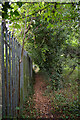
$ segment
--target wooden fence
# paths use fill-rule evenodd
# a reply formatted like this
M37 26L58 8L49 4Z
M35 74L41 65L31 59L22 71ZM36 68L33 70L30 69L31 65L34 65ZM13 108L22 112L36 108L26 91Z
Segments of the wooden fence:
M18 41L17 41L11 33L12 32L10 32L6 29L4 32L3 27L3 22L2 24L2 34L1 32L2 36L2 118L9 117L15 117L20 114L20 109L22 109L24 100L25 97L29 95L28 94L30 90L32 82L32 61L30 57L26 51L24 50L22 62L20 62L21 58L21 54L22 48Z

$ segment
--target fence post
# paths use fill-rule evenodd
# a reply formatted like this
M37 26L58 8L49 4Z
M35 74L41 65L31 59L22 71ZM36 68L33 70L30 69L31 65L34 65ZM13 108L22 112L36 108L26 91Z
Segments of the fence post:
M18 80L17 77L18 72L17 67L18 62L17 61L17 41L15 39L15 113L17 117L17 109L16 111L17 103L18 98L17 100L18 97L18 95L17 92L18 94L17 88L18 87L17 84L18 86L17 81Z
M18 100L19 96L18 92L19 80L19 61L18 57L19 53L18 50L19 52L17 40L16 42L16 105L18 108ZM17 109L16 111L16 116L17 114Z
M15 97L15 91L16 93L15 89L15 85L16 77L16 73L15 60L15 37L14 39L14 48L13 46L14 50L13 58L14 62L14 74L13 72L14 78L13 86L14 92L13 96L14 98L14 102L13 100L14 108L14 115L15 117L16 110Z
M10 113L12 117L12 84L11 71L11 48L10 50L11 46L10 38L11 36L11 32L9 32L9 46L10 44L9 51L9 66L10 78Z
M14 103L13 105L14 101L13 103L14 99L14 89L13 85L14 81L14 73L13 75L14 71L14 61L13 56L14 52L13 47L13 33L12 35L12 111L13 109L12 114L13 118L14 116Z
M23 89L24 87L24 83L23 70L23 57L20 64L20 108L23 109L22 102L23 104L24 97L24 93ZM22 46L21 48L20 46L21 50L19 51L22 51ZM23 53L24 55L24 50ZM21 114L21 109L20 112Z
M2 42L1 40L2 46L2 118L6 117L5 116L5 85L4 72L4 37L3 24L5 22L2 22L1 29L1 38Z
M7 94L7 116L9 116L9 84L8 71L8 48L6 43L6 76L7 88L6 92ZM7 33L8 31L6 29L6 33L5 40L7 44Z
M19 68L18 81L18 106L20 109L20 72L21 74L20 68L21 70L20 66L21 62L20 63L21 55L21 51L20 47L21 47L19 43L18 44L18 58ZM19 109L18 112L18 118L20 114L19 115L20 111Z

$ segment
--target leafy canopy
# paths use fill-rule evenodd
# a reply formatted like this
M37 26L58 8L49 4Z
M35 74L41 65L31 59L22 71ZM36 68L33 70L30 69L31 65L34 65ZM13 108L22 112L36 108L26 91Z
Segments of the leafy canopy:
M10 26L9 24L11 31L14 27L14 33L21 44L23 43L23 38L25 38L24 47L29 53L29 54L33 59L36 64L38 64L41 69L41 70L45 70L53 80L52 82L53 84L55 80L56 82L56 84L54 85L58 86L59 80L62 79L61 76L63 65L63 63L65 63L67 57L68 57L69 55L70 59L75 59L77 65L79 63L77 59L78 57L80 62L79 49L80 49L79 42L79 3L63 4L58 3L42 2L34 2L26 3L18 2L9 4L8 2L3 5L3 12L2 17L6 19L6 21L9 20ZM28 32L24 32L27 30L28 30ZM54 72L55 74L55 75L53 74ZM29 26L29 31L28 29Z

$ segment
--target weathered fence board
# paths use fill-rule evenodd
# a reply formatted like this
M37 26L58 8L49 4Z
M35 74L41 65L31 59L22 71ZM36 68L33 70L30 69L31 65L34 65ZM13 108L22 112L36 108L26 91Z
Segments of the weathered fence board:
M12 117L12 83L11 70L11 51L9 46L9 70L10 82L10 113ZM10 42L11 34L9 31L9 44L11 47L11 40Z
M4 72L4 38L3 27L2 25L1 28L1 36L2 42L1 40L2 44L2 99L3 97L2 104L2 116L5 116L5 85ZM3 23L1 24L3 25Z
M6 86L7 84L6 88L7 86L6 90L6 94L7 106L6 105L7 109L7 114L9 117L9 85L8 72L8 48L7 44L6 45L5 43L6 50L5 48L6 54ZM7 32L9 31L6 30L5 40L6 42L7 43Z
M29 90L31 84L33 83L31 81L32 77L32 61L30 57L26 51L24 49L22 61L21 60L21 55L22 47L14 37L11 33L12 32L7 31L7 28L5 32L3 29L3 22L2 25L2 118L6 117L10 118L8 117L17 117L18 114L18 117L20 112L20 108L22 109L23 108L24 98L29 95L28 94L30 90L30 88Z

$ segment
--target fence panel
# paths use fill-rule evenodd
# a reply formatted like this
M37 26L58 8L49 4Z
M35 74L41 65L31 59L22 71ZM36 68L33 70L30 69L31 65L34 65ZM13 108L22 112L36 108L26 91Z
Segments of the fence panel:
M27 95L29 90L29 87L31 83L32 75L32 61L27 52L24 49L23 55L22 62L20 61L21 59L21 55L22 47L10 32L6 29L6 31L3 30L3 22L2 25L2 118L10 117L14 118L12 117L17 117L18 114L19 116L20 110L19 108L23 108L24 99Z

